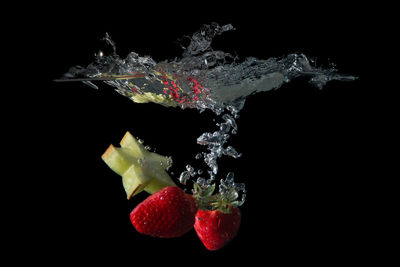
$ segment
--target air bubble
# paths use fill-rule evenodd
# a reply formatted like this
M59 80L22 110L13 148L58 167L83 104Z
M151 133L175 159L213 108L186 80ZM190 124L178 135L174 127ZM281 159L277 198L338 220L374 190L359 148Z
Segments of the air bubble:
M173 161L172 157L167 157L167 166L166 170L169 170L172 165L173 165Z
M189 172L193 172L194 170L194 168L190 165L186 165L186 170Z
M185 172L182 172L179 178L179 180L181 184L186 184L187 180L190 179L191 176L189 172L187 171L183 171Z
M138 158L137 161L140 166L144 166L144 159L140 158Z
M234 177L234 173L233 172L229 172L226 177L226 181L229 182L227 181L231 182L232 181L233 182Z

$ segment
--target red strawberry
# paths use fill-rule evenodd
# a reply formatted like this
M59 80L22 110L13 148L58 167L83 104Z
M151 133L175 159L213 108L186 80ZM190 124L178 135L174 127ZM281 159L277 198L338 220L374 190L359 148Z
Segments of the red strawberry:
M178 237L191 230L194 224L197 208L195 200L191 195L187 194L181 189L175 186L173 187L166 187L151 195L136 207L132 211L130 215L131 222L138 232L152 236L165 238Z
M208 250L218 250L235 237L238 231L240 224L241 218L241 214L240 210L236 207L232 207L231 212L229 213L225 213L219 210L199 210L196 214L194 227L200 239Z

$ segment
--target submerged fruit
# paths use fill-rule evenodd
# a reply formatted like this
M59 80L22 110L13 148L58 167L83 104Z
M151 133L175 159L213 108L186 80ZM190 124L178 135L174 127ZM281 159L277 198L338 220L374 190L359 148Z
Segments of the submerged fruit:
M196 214L194 227L198 236L204 245L208 250L217 250L221 248L225 245L236 236L239 229L241 218L241 213L238 208L234 207L230 213L225 213L219 210L199 210Z
M233 181L233 173L229 173L225 180L221 179L218 193L213 195L215 184L211 184L203 180L199 179L194 185L193 194L198 204L199 209L195 217L195 223L194 227L198 236L204 245L209 250L217 250L221 248L234 238L236 236L240 226L241 218L241 213L238 207L244 203L245 194L242 194L242 200L238 201L239 191L245 192L244 184L238 184Z
M121 146L120 148L110 145L109 147L102 156L102 158L113 171L122 176L123 184L128 199L140 192L144 190L151 194L167 186L176 186L166 171L166 169L171 165L169 158L147 150L146 150L128 131L120 142Z
M195 221L195 216L197 208L194 198L175 185L174 187L166 187L160 190L146 199L135 208L133 210L130 215L131 222L138 232L155 237L167 238L178 237L186 233L192 229Z

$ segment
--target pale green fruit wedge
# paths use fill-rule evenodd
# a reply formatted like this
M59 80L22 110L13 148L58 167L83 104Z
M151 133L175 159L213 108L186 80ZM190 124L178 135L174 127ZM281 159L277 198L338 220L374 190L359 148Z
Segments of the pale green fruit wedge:
M153 178L143 172L143 169L138 165L132 164L130 168L122 175L122 179L124 188L127 194L127 198L129 199L133 196L143 191L146 186L150 183Z
M112 145L110 145L107 150L106 150L102 156L102 158L111 169L118 174L122 176L126 171L133 163L136 159L127 153L123 153L125 152L118 148L117 148Z
M121 146L120 148L111 145L102 156L102 158L113 171L122 176L124 188L127 194L128 199L144 190L149 193L152 194L167 186L176 186L176 185L166 171L171 163L168 157L165 157L147 150L146 150L128 131L120 142Z
M127 149L131 152L132 156L139 158L146 158L146 160L150 160L155 162L156 164L157 162L166 169L171 165L169 157L163 156L149 151L144 148L143 145L138 142L135 137L134 138L128 130L120 142L121 147Z
M172 180L168 174L164 171L165 174L164 175L156 176L159 178L155 179L154 179L143 189L150 194L152 194L156 192L165 187L170 186L176 186L176 185Z
M128 130L120 142L121 147L129 149L133 156L137 157L138 158L143 158L145 154L149 153L150 152L146 150L141 143L139 143L135 137L134 138Z
M123 149L114 147L112 144L106 151L102 156L102 158L111 169L118 174L122 176L123 185L128 199L134 195L142 191L149 184L153 177L144 173L142 166L138 163L138 159L132 156Z
M170 167L172 163L171 159L168 157L160 155L156 153L150 152L143 147L143 145L138 142L135 137L134 138L128 130L120 143L121 147L126 149L134 156L141 158L145 158L148 163L149 163L148 170L155 179L150 182L146 188L145 186L145 191L152 194L163 188L167 186L177 186L165 170Z

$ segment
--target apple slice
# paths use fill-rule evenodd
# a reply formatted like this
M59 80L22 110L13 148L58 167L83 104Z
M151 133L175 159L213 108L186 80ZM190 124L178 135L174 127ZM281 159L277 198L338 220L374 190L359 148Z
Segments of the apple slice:
M122 176L126 171L133 163L135 160L135 158L121 150L115 147L111 144L102 156L102 158L111 169L118 174Z
M153 178L143 172L143 169L138 165L132 164L122 176L123 185L125 190L127 194L127 199L128 199L144 190L145 187L150 183Z
M147 170L156 178L150 182L146 188L145 186L145 191L152 194L163 188L167 186L176 186L176 185L165 170L169 168L172 164L172 160L168 157L157 154L149 151L144 148L128 130L120 142L121 147L128 149L127 153L131 152L131 156L144 157L151 167Z
M140 158L146 157L146 160L150 160L155 162L159 162L162 167L163 165L165 169L167 169L171 166L172 162L169 157L163 156L156 153L151 152L145 149L142 144L140 144L132 135L128 130L120 142L121 147L124 148L128 149L131 153L131 155Z
M128 199L134 195L142 191L149 184L153 177L145 173L142 166L138 163L138 159L134 157L128 153L123 149L114 147L112 144L106 151L102 156L102 158L111 169L118 174L122 176L122 180L125 191Z
M164 169L158 173L158 175L154 176L158 178L152 180L144 189L144 190L150 194L152 194L156 192L165 187L170 186L176 186L176 185L172 180L168 174Z
M165 170L172 164L170 158L149 151L148 152L128 131L120 142L121 146L120 148L110 145L109 147L102 156L102 158L113 171L122 176L124 188L127 194L128 199L144 190L149 193L152 194L167 186L177 186Z
M149 153L149 151L144 148L142 144L138 142L136 138L128 131L127 131L124 136L120 142L121 147L129 149L133 156L140 158L144 157L144 155Z

